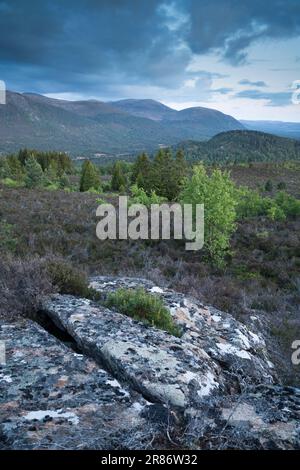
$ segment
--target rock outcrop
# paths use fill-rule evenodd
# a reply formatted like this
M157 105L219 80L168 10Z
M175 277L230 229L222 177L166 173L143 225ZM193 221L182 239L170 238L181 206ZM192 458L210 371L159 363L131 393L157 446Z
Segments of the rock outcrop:
M205 353L218 364L222 367L222 372L230 372L232 382L236 381L241 386L251 384L272 383L276 377L273 365L268 358L265 341L257 332L252 332L230 315L220 311L211 306L204 305L196 299L190 298L169 289L162 289L150 282L142 279L124 278L94 277L89 285L104 295L119 288L132 288L143 287L149 292L161 296L169 308L174 320L180 327L183 333L181 340Z
M121 435L131 431L139 432L146 424L139 412L148 404L141 396L122 385L90 359L69 349L39 326L30 321L25 321L20 324L0 324L0 340L5 341L6 348L7 364L0 369L0 448L23 449L73 449L118 447L122 441Z
M99 449L134 448L163 448L171 445L186 448L298 448L300 444L300 390L276 385L276 375L268 357L264 340L257 331L251 331L229 315L168 289L161 289L145 279L96 277L91 279L91 285L104 299L107 293L120 287L131 288L141 286L151 293L161 296L183 334L179 338L106 308L99 303L71 296L55 295L44 302L44 313L63 333L70 343L68 347L40 326L28 320L13 324L1 324L0 341L6 341L7 363L0 368L0 448L28 449L33 448Z

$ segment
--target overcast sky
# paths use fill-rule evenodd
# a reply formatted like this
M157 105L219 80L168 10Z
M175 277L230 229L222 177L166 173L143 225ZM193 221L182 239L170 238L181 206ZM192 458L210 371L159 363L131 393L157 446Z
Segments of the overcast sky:
M218 109L240 119L263 119L300 121L300 105L292 104L292 83L300 78L300 0L128 0L0 0L0 79L5 81L8 89L15 91L30 91L68 99L96 98L105 101L127 98L152 98L178 109L191 106L204 106Z

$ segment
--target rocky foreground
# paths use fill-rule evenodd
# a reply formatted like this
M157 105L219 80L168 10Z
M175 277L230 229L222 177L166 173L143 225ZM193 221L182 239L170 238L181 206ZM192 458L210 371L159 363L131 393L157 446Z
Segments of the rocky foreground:
M162 296L175 321L182 331L182 336L178 338L88 300L71 296L56 295L46 300L40 316L40 324L26 319L13 323L0 323L0 340L6 343L6 364L0 367L0 449L121 449L166 448L219 449L230 448L253 449L300 449L300 389L278 385L274 368L268 357L264 340L257 331L251 331L229 315L168 289L164 290L143 279L96 277L91 280L91 286L104 295L120 287L133 288L141 285L150 292Z

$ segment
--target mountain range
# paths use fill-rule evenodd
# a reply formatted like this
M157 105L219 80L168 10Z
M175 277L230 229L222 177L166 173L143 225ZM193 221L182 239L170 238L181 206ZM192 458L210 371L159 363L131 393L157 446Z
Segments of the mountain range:
M190 108L179 111L170 108L154 100L124 100L107 103L95 100L81 101L70 101L54 99L41 95L30 93L18 93L7 91L6 105L0 105L0 150L2 154L15 151L22 147L35 148L42 150L56 150L68 152L73 156L91 156L97 154L133 154L144 150L153 151L160 147L172 145L186 139L205 140L220 132L236 129L244 129L243 125L232 117L215 110L200 107Z
M284 123L272 121L239 121L219 111L202 107L193 107L177 111L157 101L149 99L130 99L108 102L94 100L78 101L71 101L56 99L33 93L19 93L7 91L6 105L0 105L0 155L16 151L24 147L42 150L54 150L67 152L74 158L86 157L93 158L128 157L142 151L154 152L161 147L172 146L185 148L190 158L204 158L208 160L244 159L247 151L248 159L265 160L272 155L282 159L284 155L293 155L298 152L298 144L287 139L279 140L274 136L267 137L267 133L294 138L300 140L300 123ZM264 132L245 132L247 130Z

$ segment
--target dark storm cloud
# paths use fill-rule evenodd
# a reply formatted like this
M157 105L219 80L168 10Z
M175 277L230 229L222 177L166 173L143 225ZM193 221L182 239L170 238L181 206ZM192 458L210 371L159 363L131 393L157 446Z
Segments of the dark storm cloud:
M258 87L267 87L267 84L263 81L253 81L246 79L242 79L244 80L240 80L239 83L241 85L248 85Z
M256 100L268 100L267 106L285 106L291 104L292 96L292 92L264 92L257 90L246 90L236 93L234 97L240 98L244 98Z
M295 37L300 34L300 0L276 0L263 2L259 0L201 0L201 2L189 0L192 22L188 40L193 51L197 53L204 53L209 50L219 49L223 56L233 64L237 64L245 61L247 57L247 47L257 40L268 38L274 39Z
M120 84L131 86L152 86L174 88L179 87L194 74L185 72L193 54L216 52L232 63L237 64L246 60L248 46L258 39L271 38L288 38L300 35L300 2L296 0L274 0L270 3L256 0L110 0L0 0L0 77L16 88L46 92L81 91L102 94L112 92Z

